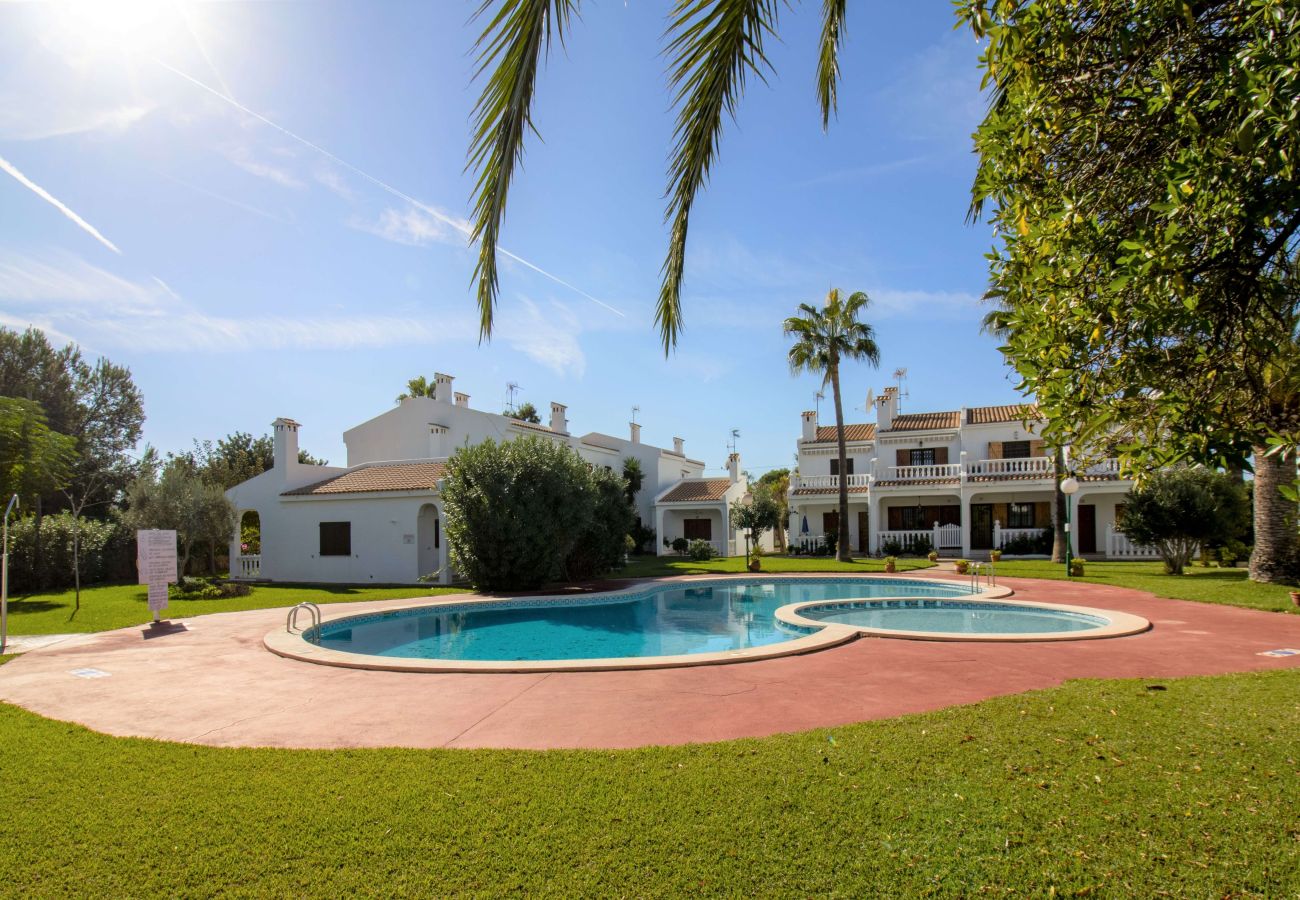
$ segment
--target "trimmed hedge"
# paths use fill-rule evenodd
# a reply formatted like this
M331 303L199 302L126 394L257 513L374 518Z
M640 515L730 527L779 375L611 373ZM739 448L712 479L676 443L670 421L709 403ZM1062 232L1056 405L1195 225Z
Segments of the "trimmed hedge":
M72 587L74 583L73 562L74 519L69 512L43 516L41 521L39 558L36 551L36 518L29 516L10 524L9 582L11 591L17 593ZM82 585L135 579L135 537L133 532L115 520L97 520L82 517L80 521L80 568Z

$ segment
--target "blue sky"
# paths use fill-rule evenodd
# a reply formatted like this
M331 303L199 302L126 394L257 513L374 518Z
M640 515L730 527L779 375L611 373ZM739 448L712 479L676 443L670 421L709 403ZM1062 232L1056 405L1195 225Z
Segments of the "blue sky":
M0 325L35 325L131 368L146 398L146 440L167 451L238 430L262 433L279 414L300 420L304 447L337 463L344 460L341 431L388 408L408 377L447 371L478 408L500 409L510 380L539 408L564 401L574 430L624 433L634 404L647 440L664 445L680 434L690 453L720 472L730 430L737 427L745 466L756 472L791 463L801 410L812 407L817 378L789 375L780 323L801 301L820 302L829 287L868 291L883 358L879 372L857 365L844 372L846 419L862 422L865 390L886 386L897 367L909 369L907 411L1010 402L1018 396L993 340L978 333L990 230L964 222L974 164L969 137L981 114L976 42L955 25L948 3L875 4L853 11L844 57L839 120L823 135L812 88L819 3L784 10L768 86L752 80L709 186L693 214L684 298L686 327L675 354L664 360L652 320L665 244L662 194L673 121L660 51L667 3L586 3L565 48L554 47L538 87L536 127L508 209L501 245L577 290L514 262L504 265L496 337L480 346L471 283L473 253L456 225L468 215L471 181L463 171L473 100L473 3L216 3L157 7L138 1L74 7L0 3L0 254Z

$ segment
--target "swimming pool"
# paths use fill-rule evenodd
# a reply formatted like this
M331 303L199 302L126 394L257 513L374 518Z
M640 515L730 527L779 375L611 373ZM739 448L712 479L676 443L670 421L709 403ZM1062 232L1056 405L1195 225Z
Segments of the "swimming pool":
M296 634L278 631L266 636L266 646L280 655L343 666L419 671L537 671L656 667L720 663L808 652L869 635L947 640L1017 640L1108 635L1114 623L1110 612L1002 601L1011 591L990 587L973 596L968 583L914 578L770 576L658 582L623 591L598 595L437 601L419 606L341 617Z

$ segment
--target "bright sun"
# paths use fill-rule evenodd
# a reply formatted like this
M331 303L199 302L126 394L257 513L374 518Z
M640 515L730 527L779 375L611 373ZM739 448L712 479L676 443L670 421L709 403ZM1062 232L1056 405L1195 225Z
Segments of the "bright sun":
M184 13L179 3L166 0L62 0L49 5L53 12L56 37L72 51L85 55L134 55L158 52L175 39Z

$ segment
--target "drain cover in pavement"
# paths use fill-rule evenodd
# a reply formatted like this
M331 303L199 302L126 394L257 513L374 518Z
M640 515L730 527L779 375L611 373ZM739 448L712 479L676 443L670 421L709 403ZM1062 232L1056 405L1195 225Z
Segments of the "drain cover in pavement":
M77 677L89 679L98 678L109 677L111 673L97 668L80 668L69 671L71 674Z
M1270 657L1287 657L1300 655L1300 649L1288 648L1279 649L1261 652L1256 655Z

